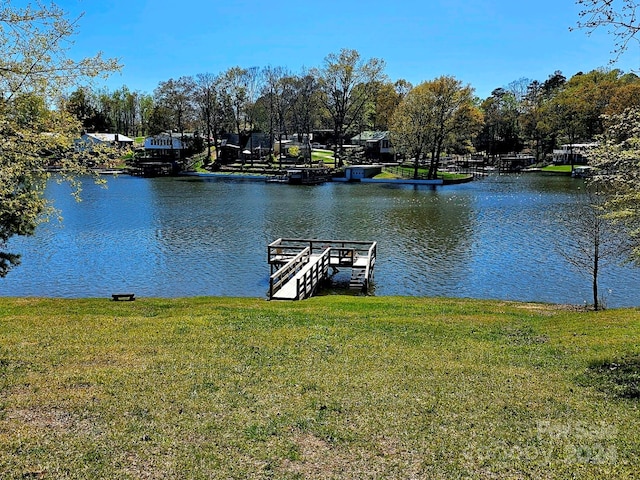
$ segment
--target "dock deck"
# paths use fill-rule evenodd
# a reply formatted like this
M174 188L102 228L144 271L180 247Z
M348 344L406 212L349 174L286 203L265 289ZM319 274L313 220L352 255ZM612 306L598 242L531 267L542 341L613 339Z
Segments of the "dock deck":
M376 259L376 242L324 240L314 239L289 239L281 238L268 245L268 260L271 270L269 294L269 299L278 300L300 300L313 295L321 281L326 280L329 275L329 269L350 268L351 272L350 288L366 291L373 279L373 269Z

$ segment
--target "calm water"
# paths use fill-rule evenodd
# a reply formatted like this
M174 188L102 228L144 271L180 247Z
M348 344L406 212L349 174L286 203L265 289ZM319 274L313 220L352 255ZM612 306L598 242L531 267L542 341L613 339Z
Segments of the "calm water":
M13 239L10 247L23 255L23 263L0 282L0 296L107 297L115 291L132 291L138 296L265 296L268 286L269 269L266 259L266 245L279 237L323 238L378 241L378 261L375 272L375 295L445 296L573 303L590 302L590 281L558 255L558 246L570 242L562 228L578 198L580 182L566 177L495 176L463 185L433 188L427 187L332 183L315 187L301 187L245 181L168 178L147 179L127 176L109 178L107 190L86 181L82 202L76 203L69 195L69 187L51 182L47 192L61 211L63 222L53 221L40 227L34 237ZM607 306L640 306L640 269L613 265L604 269L600 285Z

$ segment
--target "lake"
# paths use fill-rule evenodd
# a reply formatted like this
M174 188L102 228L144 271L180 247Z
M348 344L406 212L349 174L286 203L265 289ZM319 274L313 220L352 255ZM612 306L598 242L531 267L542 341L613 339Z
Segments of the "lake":
M280 237L378 241L378 259L375 269L373 295L446 296L580 304L591 303L590 278L573 269L558 251L572 244L564 226L580 198L581 181L569 178L530 174L522 175L492 175L467 184L435 187L406 185L329 183L314 187L274 184L252 181L192 177L140 178L125 175L108 179L107 189L85 181L80 204L73 200L68 185L49 182L46 193L59 209L64 221L53 220L39 227L34 237L11 239L10 251L22 254L22 264L0 280L0 296L107 297L118 291L134 292L138 297L227 296L267 297L269 273L266 255L267 244ZM599 284L603 299L607 307L640 306L640 269L615 264L604 267Z

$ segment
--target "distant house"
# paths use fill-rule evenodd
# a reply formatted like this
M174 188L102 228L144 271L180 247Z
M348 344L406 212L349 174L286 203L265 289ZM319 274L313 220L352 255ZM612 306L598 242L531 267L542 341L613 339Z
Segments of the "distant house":
M267 155L270 151L272 146L271 144L270 135L265 133L251 133L242 150L245 159L258 159Z
M184 158L188 153L194 142L194 134L189 134L169 133L165 132L163 133L145 138L144 144L145 156L156 158L171 159L175 160Z
M290 135L283 135L282 138L275 137L272 145L269 133L252 133L247 140L242 150L245 159L251 158L256 159L264 157L272 150L276 156L280 154L289 155L289 149L294 146L298 148L300 155L304 155L309 149L310 142L307 135L300 135L296 134Z
M81 151L91 151L94 146L110 146L120 148L132 148L134 143L133 139L121 134L115 133L84 133L80 138L75 140L76 150Z
M389 131L364 131L350 139L350 144L357 145L364 147L365 153L366 159L392 160L394 155L394 151L390 142Z
M219 151L219 155L218 161L224 164L233 163L239 159L241 150L240 141L239 135L235 134L224 134L220 140Z
M586 164L587 162L586 153L591 149L599 145L596 141L593 143L567 144L561 145L561 149L553 149L553 162L557 164Z

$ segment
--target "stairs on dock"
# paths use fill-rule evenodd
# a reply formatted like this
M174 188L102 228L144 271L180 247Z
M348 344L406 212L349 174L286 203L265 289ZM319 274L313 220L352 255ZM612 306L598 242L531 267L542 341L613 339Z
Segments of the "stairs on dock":
M366 269L362 268L352 268L351 277L349 285L349 290L360 290L364 289L366 280Z

